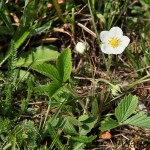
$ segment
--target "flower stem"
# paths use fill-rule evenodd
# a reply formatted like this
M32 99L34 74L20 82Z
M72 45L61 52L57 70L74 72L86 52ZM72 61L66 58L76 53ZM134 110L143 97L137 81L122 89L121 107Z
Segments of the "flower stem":
M112 54L108 55L108 62L106 64L107 74L107 78L108 76L110 80L111 79L110 70L110 68L112 60L112 55L110 55Z

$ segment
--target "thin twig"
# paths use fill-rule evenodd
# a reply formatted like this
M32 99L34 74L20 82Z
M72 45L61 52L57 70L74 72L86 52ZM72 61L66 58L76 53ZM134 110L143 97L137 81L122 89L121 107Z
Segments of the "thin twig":
M77 23L77 25L90 34L95 38L96 38L96 34L92 31L82 24L81 23Z

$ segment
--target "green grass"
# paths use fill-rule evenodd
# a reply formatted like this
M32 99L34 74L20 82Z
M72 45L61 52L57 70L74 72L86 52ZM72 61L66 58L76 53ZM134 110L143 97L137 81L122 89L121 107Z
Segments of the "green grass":
M0 89L0 149L5 150L31 150L64 149L77 150L97 148L102 148L103 142L99 137L103 132L108 130L114 137L112 141L116 149L124 146L117 143L117 129L123 129L131 125L139 127L142 133L144 128L149 128L150 121L149 117L136 109L138 100L148 106L147 101L149 93L150 67L150 47L149 21L150 8L149 1L143 0L130 2L129 0L121 1L106 0L102 2L97 0L65 1L60 4L55 1L39 1L35 0L31 1L7 1L1 0L0 5ZM100 32L115 26L122 27L124 34L131 39L130 44L122 54L109 56L102 53L101 49ZM87 50L83 55L75 52L75 45L80 41L85 41L87 44ZM93 32L95 36L91 35L89 31ZM128 128L127 138L130 136ZM20 21L16 22L15 16ZM146 138L145 134L140 138ZM126 109L132 106L132 109ZM117 119L122 117L126 119ZM79 27L78 23L82 24ZM123 144L123 137L121 139ZM133 133L132 137L135 138Z

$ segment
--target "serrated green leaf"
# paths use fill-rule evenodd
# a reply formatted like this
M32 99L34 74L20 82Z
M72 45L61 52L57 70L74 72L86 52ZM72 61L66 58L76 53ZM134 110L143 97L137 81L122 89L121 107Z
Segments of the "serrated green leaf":
M10 120L8 119L2 119L0 116L0 134L4 133L2 132L7 132L10 124Z
M129 95L127 96L123 99L115 110L115 115L118 121L119 122L121 123L122 122L128 118L135 110L137 106L138 102L138 98L135 96Z
M89 115L84 114L86 115L81 115L78 119L78 121L81 121L79 122L87 120L89 117Z
M37 66L32 66L31 68L36 71L50 78L50 79L56 81L54 80L59 81L61 81L61 78L58 71L53 65L44 63L43 64L35 65Z
M131 125L138 126L138 127L150 129L150 117L147 117L144 112L141 112L129 118L122 123L124 124Z
M96 98L95 98L93 102L92 103L91 113L95 116L98 114L99 110L98 102Z
M48 93L49 89L49 85L39 85L41 86L34 87L33 90L35 92L44 93L42 94L47 93Z
M87 137L89 136L73 136L69 139L79 142L84 143L90 143L98 136L94 135L96 136L90 135L92 136Z
M65 133L68 135L78 135L77 131L76 130L73 125L68 118L69 117L65 118L67 117L60 117L58 118L54 118L52 121L50 118L49 122L53 125L52 126L56 128L54 129L62 129L64 132Z
M63 130L64 132L69 135L77 135L78 134L73 125L68 118L65 118L65 122L66 120Z
M19 70L19 75L18 79L22 81L24 81L31 77L33 80L34 78L34 76L28 71L23 70Z
M109 117L108 117L106 118L101 122L101 126L100 129L102 132L105 131L115 128L120 124L117 122L115 122L117 121Z
M57 48L55 46L51 45L49 46L40 46L34 49L33 49L29 52L24 53L19 57L17 62L16 65L18 67L22 66L27 67L32 65L36 65L41 64L46 61L49 61L56 60L59 54L59 52L57 52Z
M57 60L56 65L60 75L63 82L65 82L69 79L72 69L71 53L71 50L69 49L65 49L59 56Z
M80 126L84 124L78 120L74 117L73 116L69 116L68 119L72 124L76 126Z
M49 149L52 149L55 144L57 148L60 149L64 150L64 147L62 143L59 139L58 135L55 130L53 126L52 126L50 122L48 122L47 125L49 134L51 137L53 141L50 146Z
M69 144L70 148L70 150L85 150L85 146L87 146L83 143L79 142L77 142L70 140Z
M50 118L49 121L55 129L62 128L63 128L63 127L65 123L65 119L61 117L57 118L52 118L54 119Z
M90 132L93 127L94 129L95 124L96 124L98 119L96 118L98 117L93 116L89 116L86 120L83 116L84 120L82 118L82 121L79 119L83 124L83 125L79 127L79 134L82 135L88 135L86 134ZM86 117L85 114L84 116Z
M63 87L63 86L60 82L56 81L52 81L49 86L49 92L48 93L50 97L53 97L57 94L62 91Z

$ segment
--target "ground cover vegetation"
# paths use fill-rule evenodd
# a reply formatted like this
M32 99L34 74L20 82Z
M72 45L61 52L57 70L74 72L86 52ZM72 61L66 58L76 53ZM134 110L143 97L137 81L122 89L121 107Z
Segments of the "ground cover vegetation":
M1 0L0 3L0 103L0 149L5 150L50 150L54 149L63 150L81 150L85 149L114 150L150 150L150 119L149 115L150 87L150 0L57 0Z

